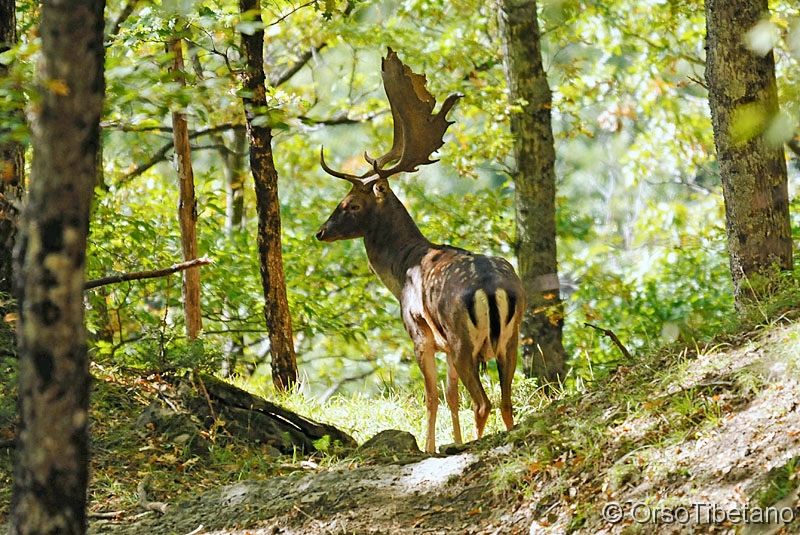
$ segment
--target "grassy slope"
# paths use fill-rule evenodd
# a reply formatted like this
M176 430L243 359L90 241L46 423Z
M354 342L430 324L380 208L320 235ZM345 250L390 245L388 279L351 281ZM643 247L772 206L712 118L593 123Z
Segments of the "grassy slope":
M523 516L534 517L537 528L530 532L628 533L685 532L688 528L677 523L640 524L628 515L617 525L603 519L602 508L611 501L623 504L629 514L636 503L648 504L637 509L641 521L658 508L664 513L701 515L697 532L738 532L745 528L732 517L715 526L708 524L707 514L715 508L729 509L761 506L796 507L800 468L800 323L772 327L750 337L705 348L685 349L677 353L663 351L620 368L609 380L584 394L559 400L514 432L518 446L508 464L506 485L524 493ZM786 530L800 532L800 519Z
M800 323L776 325L711 347L664 350L622 365L612 376L588 386L585 392L566 394L529 414L511 433L491 436L470 449L485 459L467 469L470 479L487 483L473 499L481 501L470 511L449 507L453 523L475 526L464 533L682 533L689 529L678 524L639 524L629 516L613 525L602 517L603 507L610 502L643 503L680 512L696 503L727 509L771 505L796 507L800 458ZM301 458L271 458L268 448L219 440L208 454L194 455L184 445L170 443L148 429L132 425L159 387L159 379L136 380L95 368L93 481L90 496L93 511L122 511L122 517L131 518L136 514L136 486L145 478L152 490L148 498L172 502L243 479L264 479L304 469ZM296 401L298 411L330 422L363 439L384 427L406 428L421 437L421 395L417 392L386 399L333 399L322 407L303 400ZM734 522L709 524L703 519L694 532L758 532ZM315 461L322 469L369 464L363 459L333 455ZM295 523L292 533L316 533L314 526L296 518L283 520L284 525ZM0 450L0 481L9 482L10 455ZM0 525L7 513L8 486L0 485ZM440 444L449 437L446 414L441 414ZM800 520L781 530L800 533ZM514 445L498 454L497 446L504 442ZM458 474L442 485L456 485ZM652 510L638 509L639 519ZM462 420L469 421L469 410L465 408ZM518 400L531 397L520 390Z

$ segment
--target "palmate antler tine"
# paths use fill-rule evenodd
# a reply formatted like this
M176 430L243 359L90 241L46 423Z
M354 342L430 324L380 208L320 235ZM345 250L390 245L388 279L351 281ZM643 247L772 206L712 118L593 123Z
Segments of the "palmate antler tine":
M403 121L403 141L402 154L399 160L393 167L386 169L382 167L398 157L388 152L382 159L370 161L374 172L383 179L401 172L416 172L419 165L426 165L438 162L440 159L431 159L430 156L444 144L443 137L444 133L453 122L446 119L446 115L459 99L464 96L460 92L449 95L436 115L428 115L422 126L414 130L415 125Z
M457 93L449 96L437 114L432 113L436 103L435 97L426 89L426 77L413 72L409 67L401 62L395 52L389 47L387 57L382 60L382 75L386 94L391 108L394 130L393 144L389 152L378 158L372 158L365 153L365 159L372 165L372 172L384 179L401 172L415 172L418 166L434 163L439 160L431 160L430 155L443 145L443 135L451 123L445 116L462 95ZM388 170L385 166L395 162Z
M355 185L363 185L368 179L376 174L375 170L370 170L361 175L354 175L333 170L326 163L324 159L324 147L321 147L320 154L320 164L324 171L330 175L347 181Z

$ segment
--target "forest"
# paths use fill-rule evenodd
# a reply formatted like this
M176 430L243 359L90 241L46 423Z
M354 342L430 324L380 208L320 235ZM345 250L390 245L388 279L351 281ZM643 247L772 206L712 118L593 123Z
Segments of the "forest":
M591 0L201 0L0 0L0 529L16 533L652 533L790 533L800 533L800 434L800 274L794 259L800 232L800 11L793 1ZM503 400L501 350L480 374L492 406L484 434L464 375L453 402L442 352L435 372L427 371L422 339L409 328L409 305L370 251L369 238L328 241L320 226L349 204L345 183L357 189L385 180L427 240L509 260L527 297L524 310L491 294L489 306L515 328L511 429ZM777 518L741 520L753 511L777 513ZM609 517L611 504L623 504L620 518Z

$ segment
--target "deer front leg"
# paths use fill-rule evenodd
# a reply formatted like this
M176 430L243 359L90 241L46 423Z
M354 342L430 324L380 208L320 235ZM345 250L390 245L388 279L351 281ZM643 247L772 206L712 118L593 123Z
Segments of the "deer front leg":
M457 443L463 443L462 438L458 411L459 405L458 383L459 379L456 369L450 354L447 354L447 379L445 396L451 414L453 429L454 441Z
M415 356L422 373L424 381L425 393L425 401L427 412L427 430L425 451L429 453L435 452L435 434L436 420L439 400L438 396L437 375L435 360L435 348L432 340L422 340L419 342L415 342Z
M414 344L415 356L423 376L425 391L425 401L427 412L427 430L425 451L431 453L435 452L435 435L436 419L439 401L435 358L436 340L432 329L427 320L422 298L419 268L409 270L409 279L402 291L400 299L404 325Z

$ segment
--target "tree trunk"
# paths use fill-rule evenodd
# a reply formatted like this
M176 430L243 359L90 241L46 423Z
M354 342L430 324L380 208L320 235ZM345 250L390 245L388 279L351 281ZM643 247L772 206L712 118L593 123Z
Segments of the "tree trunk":
M246 148L246 131L239 129L232 130L233 140L232 146L226 149L223 154L224 172L226 183L226 219L225 230L226 236L231 237L235 234L243 231L245 224L244 196L245 164L243 153ZM224 144L223 138L220 134L219 144Z
M198 248L196 232L197 220L197 205L195 195L193 171L187 120L184 114L176 111L172 115L175 164L179 181L179 218L184 262L198 258ZM187 337L194 341L202 328L200 297L200 268L192 268L183 272L183 282L182 289ZM170 71L185 85L183 53L181 37L169 40L167 51L174 54L174 61Z
M232 240L244 232L245 226L244 193L245 168L244 153L246 146L246 132L241 129L233 129L233 146L224 148L222 152L226 185L226 210L225 233L227 238ZM221 366L221 372L224 377L231 377L235 372L236 366L243 356L245 344L243 333L232 333L227 341ZM223 322L236 315L237 303L231 302L226 298L223 311ZM225 146L224 136L220 134L217 141L221 146Z
M517 253L520 273L528 298L528 307L521 326L521 339L523 370L526 376L535 376L546 382L558 381L564 375L566 354L562 344L563 307L560 297L557 269L555 209L555 153L551 122L551 95L542 62L536 0L503 0L500 17L505 69L511 102L515 107L511 114L511 128L516 166L512 173L516 192Z
M15 288L20 310L18 329L19 357L19 410L21 422L14 475L10 534L80 534L86 531L86 501L89 455L87 426L90 382L84 318L83 292L86 244L92 195L97 178L96 156L100 145L99 120L103 110L104 85L103 0L43 1L39 30L42 46L36 115L32 125L34 151L28 201L23 211L15 253Z
M12 291L12 253L18 226L18 204L22 201L24 193L24 147L18 142L8 140L0 143L0 303L6 299L2 296L9 296ZM18 41L14 0L0 0L0 53L6 51ZM8 66L0 62L0 79L8 76ZM21 122L25 119L20 109L17 119ZM0 131L0 137L7 133ZM0 310L6 311L3 305Z
M761 56L745 46L745 35L768 11L768 0L744 0L734 1L706 0L707 38L706 76L713 127L726 210L726 224L729 258L737 308L769 294L779 282L779 270L792 270L792 244L790 224L787 170L782 144L765 139L763 132L779 111L773 51ZM749 136L745 129L756 129Z
M264 31L259 30L250 35L243 33L242 37L246 59L246 69L242 75L243 85L246 92L243 100L247 125L251 170L254 179L258 217L258 235L257 240L263 289L265 298L265 316L271 347L273 384L280 390L289 389L297 380L297 368L283 266L281 244L281 225L278 192L278 176L274 164L271 142L272 138L271 128L263 124L267 107L263 51ZM256 22L261 22L260 0L240 0L240 12L252 16Z

